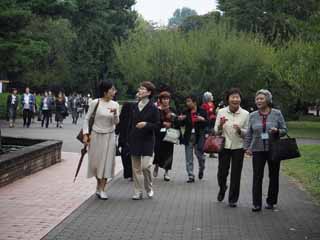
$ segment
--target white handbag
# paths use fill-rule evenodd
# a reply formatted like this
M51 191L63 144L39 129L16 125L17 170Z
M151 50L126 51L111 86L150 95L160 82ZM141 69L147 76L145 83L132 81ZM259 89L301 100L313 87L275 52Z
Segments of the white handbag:
M166 131L165 138L164 136L163 141L170 142L175 144L179 144L180 142L180 130L172 128L168 128Z

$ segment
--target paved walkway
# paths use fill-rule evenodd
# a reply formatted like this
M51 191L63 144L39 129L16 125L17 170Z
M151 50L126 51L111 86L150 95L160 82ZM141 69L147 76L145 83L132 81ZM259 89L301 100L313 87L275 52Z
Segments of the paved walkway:
M76 182L74 184L73 179L79 156L78 154L72 153L62 153L62 162L19 180L0 189L0 240L14 240L18 239L33 240L39 240L44 236L52 229L67 217L84 202L95 192L96 182L94 178L89 179L85 178L86 172L87 158L85 158L83 164ZM121 162L118 157L116 173L121 172Z
M265 210L260 213L251 213L251 195L252 175L251 162L248 158L245 162L244 167L239 205L236 209L229 208L226 202L218 203L216 197L218 189L216 177L217 165L217 159L208 159L205 179L191 184L186 184L185 164L183 147L176 147L171 183L163 182L161 173L154 183L156 193L154 200L131 201L132 183L122 179L121 174L113 181L109 192L110 198L107 202L99 200L93 195L95 183L93 179L87 180L84 176L85 166L76 184L72 184L72 178L79 155L77 153L81 146L75 139L75 135L82 125L74 126L68 118L63 129L56 129L53 125L48 129L41 129L38 122L29 129L18 128L14 129L6 128L7 123L0 121L3 135L57 139L64 140L63 151L72 153L63 153L63 162L0 189L0 240L15 239L37 240L41 238L46 239L84 240L151 239L208 239L227 240L231 239L256 240L281 240L320 239L320 208L313 203L310 198L292 179L281 175L279 203L279 209L275 211L269 211ZM305 140L300 144L319 144L320 142ZM263 186L266 187L268 178ZM118 160L118 167L121 166Z
M168 183L163 181L161 176L154 181L155 195L153 200L145 199L141 201L134 201L130 199L132 192L133 184L120 178L115 182L110 189L108 201L102 201L93 196L70 216L52 231L44 239L52 240L65 239L71 240L132 239L179 239L183 240L192 239L208 239L227 240L231 239L248 240L297 240L307 239L320 240L320 208L313 203L305 192L297 188L296 184L286 177L281 176L279 203L279 209L275 211L265 210L260 213L251 213L251 183L252 173L250 160L245 160L240 199L238 208L233 209L229 208L226 202L219 203L216 199L218 189L216 179L217 159L208 159L205 178L201 181L197 181L193 184L186 184L186 179L183 147L177 147L175 154L175 160L172 174L172 181Z

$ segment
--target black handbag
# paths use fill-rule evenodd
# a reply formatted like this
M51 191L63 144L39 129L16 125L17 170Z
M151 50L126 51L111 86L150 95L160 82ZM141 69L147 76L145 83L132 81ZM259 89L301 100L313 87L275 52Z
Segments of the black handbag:
M290 138L288 134L287 136L286 134L287 138L282 138L274 139L270 140L270 157L272 161L279 161L297 158L301 157L301 155L295 138Z
M94 122L95 117L97 109L99 105L99 101L98 99L98 103L97 103L93 112L90 117L89 122L89 136L90 136ZM83 130L82 128L76 137L76 139L80 141L82 143L83 143L84 133L83 135Z

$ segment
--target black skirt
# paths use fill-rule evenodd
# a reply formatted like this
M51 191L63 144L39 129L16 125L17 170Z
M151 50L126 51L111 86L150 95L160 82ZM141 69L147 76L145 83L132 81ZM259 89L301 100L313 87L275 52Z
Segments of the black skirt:
M174 144L172 143L163 141L164 136L163 132L156 137L156 139L155 154L153 164L157 164L160 167L166 170L171 170L172 168L173 156L174 148Z

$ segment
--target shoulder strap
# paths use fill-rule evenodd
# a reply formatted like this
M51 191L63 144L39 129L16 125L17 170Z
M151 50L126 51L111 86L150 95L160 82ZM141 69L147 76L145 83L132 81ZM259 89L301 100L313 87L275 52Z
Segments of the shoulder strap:
M99 105L100 99L98 99L98 101L92 114L92 116L94 119L97 111L97 109Z

